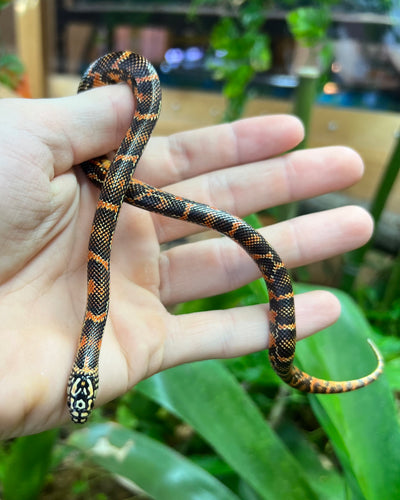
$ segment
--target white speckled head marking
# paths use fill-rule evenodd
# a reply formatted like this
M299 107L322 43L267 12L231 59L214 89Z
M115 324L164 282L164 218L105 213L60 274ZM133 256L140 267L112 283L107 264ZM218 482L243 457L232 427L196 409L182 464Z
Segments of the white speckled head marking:
M85 423L93 409L94 402L97 391L97 377L90 375L84 375L79 374L75 375L71 375L70 381L68 385L69 390L67 395L68 405L72 421L76 423Z

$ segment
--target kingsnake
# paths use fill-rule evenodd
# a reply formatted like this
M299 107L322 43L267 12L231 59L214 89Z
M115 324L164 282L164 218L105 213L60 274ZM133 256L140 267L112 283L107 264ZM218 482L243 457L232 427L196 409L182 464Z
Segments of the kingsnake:
M365 386L376 380L383 370L383 360L378 350L371 343L378 360L378 365L371 374L355 380L339 382L317 379L301 371L293 365L296 342L294 295L289 275L279 256L264 238L255 230L239 218L220 210L173 195L150 186L132 177L136 166L160 113L161 95L160 84L156 71L148 61L139 55L129 52L118 52L105 55L91 65L82 78L78 92L102 85L126 82L132 88L136 101L136 110L130 127L111 163L104 157L96 158L81 165L89 179L101 188L90 236L87 269L87 305L78 349L68 383L67 396L69 411L73 422L84 423L92 411L99 383L98 369L100 349L109 306L110 260L112 240L121 206L124 201L140 208L169 217L194 223L224 234L240 245L256 263L266 283L269 296L269 318L270 334L269 357L273 369L284 382L304 392L317 393L338 393L352 391Z

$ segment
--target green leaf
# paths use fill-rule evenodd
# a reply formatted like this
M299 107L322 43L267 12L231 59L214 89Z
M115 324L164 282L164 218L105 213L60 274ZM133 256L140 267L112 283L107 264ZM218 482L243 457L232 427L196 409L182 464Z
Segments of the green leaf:
M261 71L265 71L269 68L271 61L271 54L268 46L269 40L267 36L263 34L259 34L254 37L251 49L250 48L249 55L250 63L253 69L258 72Z
M223 120L230 121L237 119L243 114L244 106L248 98L247 87L256 72L263 71L269 68L271 59L268 36L261 31L265 20L265 2L261 0L253 0L249 2L242 2L237 9L237 17L224 17L218 21L214 27L210 38L211 46L216 50L224 51L224 57L217 62L213 59L208 65L213 71L213 78L217 80L225 80L223 92L228 101Z
M260 29L265 22L265 6L263 1L259 0L252 0L252 1L244 3L240 11L240 18L244 28L247 30L255 30Z
M38 497L43 485L49 469L53 447L58 434L58 430L50 430L36 435L20 437L14 440L4 466L3 489L3 496L4 500L34 500Z
M288 25L295 39L299 42L307 46L314 46L326 38L328 28L331 21L330 11L322 6L318 8L310 7L299 8L290 12L287 16Z
M224 86L223 90L224 94L227 98L231 98L240 97L243 95L243 90L247 85L253 76L255 71L249 66L244 66L240 66L230 74L229 80L227 82Z
M233 41L237 39L239 35L236 25L233 19L228 17L225 17L218 22L212 31L210 40L211 44L215 49L220 50L229 50L232 46Z
M339 395L310 396L313 410L330 438L354 492L369 500L386 500L400 498L400 429L395 406L388 382L384 375L368 387L351 393ZM339 298L342 308L341 316L338 322L321 333L298 344L296 359L300 361L301 367L313 375L334 380L357 378L371 372L377 362L366 340L372 337L373 333L370 326L359 308L349 296L337 290L330 290ZM317 288L306 285L296 286L296 291L307 291Z
M306 473L287 450L275 433L267 424L255 405L228 370L219 361L207 361L184 365L162 372L140 383L136 388L142 393L153 399L189 424L210 443L220 456L264 499L312 499L317 497L308 480Z
M4 54L0 56L0 82L12 89L16 88L20 82L24 71L24 67L22 63L16 55L12 54Z
M144 435L113 423L91 425L70 435L68 443L84 452L88 457L108 471L131 480L150 495L158 500L184 500L195 498L201 500L238 500L237 496L215 478L175 451L160 443Z

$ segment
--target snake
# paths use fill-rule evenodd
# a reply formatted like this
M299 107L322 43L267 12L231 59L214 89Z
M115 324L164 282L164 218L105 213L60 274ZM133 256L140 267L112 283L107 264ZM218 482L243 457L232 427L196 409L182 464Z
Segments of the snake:
M323 380L307 374L294 365L296 342L296 328L294 294L290 276L280 256L258 231L238 217L213 207L186 199L150 186L134 177L135 169L160 114L161 96L160 82L156 70L144 57L128 50L104 55L91 64L84 74L79 85L78 92L108 84L127 83L134 94L136 107L131 124L112 161L103 156L84 162L81 166L86 175L100 190L89 240L87 266L87 303L78 347L67 385L67 404L72 421L76 423L85 423L93 409L99 385L99 356L109 308L110 294L110 261L112 241L120 209L124 202L148 211L195 224L214 230L228 237L242 247L257 265L266 284L269 300L268 318L269 328L269 360L274 371L286 384L306 393L324 394L350 392L368 385L375 381L383 371L383 358L373 342L369 341L377 359L377 366L371 373L360 378L346 381Z

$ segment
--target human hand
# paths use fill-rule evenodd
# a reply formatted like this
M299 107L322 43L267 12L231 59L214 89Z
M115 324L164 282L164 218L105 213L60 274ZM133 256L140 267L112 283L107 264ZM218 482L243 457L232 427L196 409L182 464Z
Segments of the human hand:
M0 262L0 381L0 427L2 437L33 433L58 425L67 419L66 387L77 346L86 303L86 276L87 244L99 192L74 165L117 148L129 124L135 106L129 88L120 85L98 89L70 98L42 101L0 100L0 149L1 153L0 212L1 257ZM234 357L268 347L268 325L265 305L174 316L165 308L180 302L230 291L259 277L259 270L243 250L226 238L183 244L163 251L159 245L201 231L197 226L151 214L125 204L122 209L114 239L111 261L111 290L110 307L100 359L100 386L96 403L101 404L125 392L141 380L157 372L181 363L210 358ZM282 154L301 141L303 130L298 120L288 115L255 118L151 140L138 167L137 177L155 186L242 216L269 207L347 187L359 179L363 169L359 156L348 148L335 147ZM261 232L281 256L288 267L300 266L356 248L367 241L372 231L372 223L368 213L357 207L346 207L301 217L265 228ZM303 338L333 323L341 311L334 295L321 291L296 296L297 338Z

